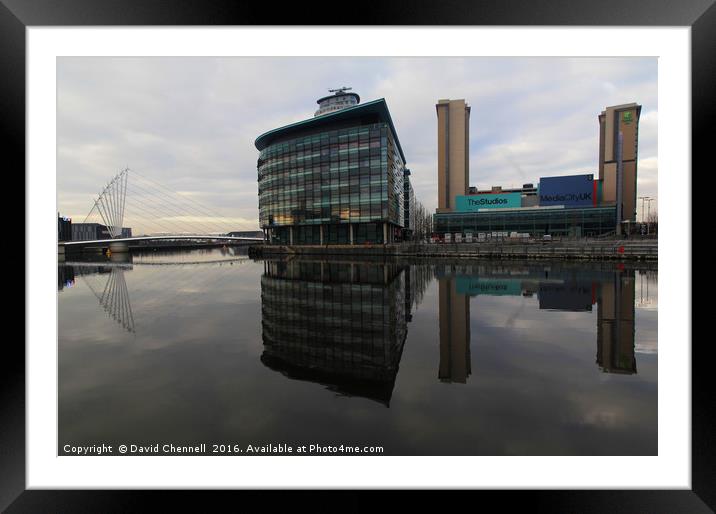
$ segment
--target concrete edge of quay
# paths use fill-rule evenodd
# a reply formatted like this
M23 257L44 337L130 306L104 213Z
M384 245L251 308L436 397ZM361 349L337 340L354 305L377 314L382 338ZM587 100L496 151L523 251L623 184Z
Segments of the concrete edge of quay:
M396 257L408 257L420 259L446 258L545 259L647 261L658 261L658 240L611 240L609 241L571 241L516 243L509 242L497 243L443 243L417 244L413 243L344 245L254 245L249 247L249 257L318 255L351 257L364 256L387 258Z

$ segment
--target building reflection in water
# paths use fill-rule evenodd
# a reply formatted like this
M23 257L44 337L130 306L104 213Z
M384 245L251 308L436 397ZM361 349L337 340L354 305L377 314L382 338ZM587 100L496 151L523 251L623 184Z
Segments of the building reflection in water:
M540 310L587 312L597 309L597 341L596 362L600 370L608 373L633 374L637 372L635 353L635 272L616 265L600 264L593 269L562 264L502 265L498 264L426 266L368 261L346 262L293 259L265 261L261 284L263 353L261 359L264 365L293 379L316 382L339 394L369 398L389 406L412 313L420 302L430 281L437 276L439 300L439 354L438 377L441 382L466 384L472 372L470 315L470 298L478 296L508 296L537 297ZM124 273L134 267L132 262L76 263L58 265L58 290L73 287L80 278L89 288L106 314L128 332L135 333L135 321Z
M75 275L73 266L58 265L58 291L62 291L66 288L70 288L74 287L75 283Z
M630 374L637 373L634 341L635 335L635 280L634 271L620 271L601 284L601 294L598 300L598 322L597 333L598 345L596 362L603 371L613 373Z
M440 356L438 376L441 381L448 382L466 383L467 379L471 372L470 341L470 296L466 294L459 294L457 290L457 281L444 278L439 280L439 321L440 343Z
M435 270L439 285L440 357L438 376L442 382L465 383L471 372L470 334L470 298L476 296L517 296L532 297L537 294L540 309L571 312L589 312L597 304L597 346L596 363L601 370L609 373L636 374L635 341L635 286L634 271L611 265L596 269L578 269L549 265L504 266L496 265L437 266Z
M260 359L266 366L291 378L319 383L341 395L365 397L389 406L413 308L419 302L430 279L428 267L415 267L377 262L349 262L292 260L288 261L264 261L264 273L261 279L263 353Z

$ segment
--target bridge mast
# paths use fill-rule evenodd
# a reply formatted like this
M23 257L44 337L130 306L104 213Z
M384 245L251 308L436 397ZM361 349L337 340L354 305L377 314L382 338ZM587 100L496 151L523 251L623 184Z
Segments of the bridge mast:
M117 238L121 236L126 202L127 186L129 168L126 168L115 176L109 184L105 187L96 200L93 208L90 213L96 208L109 231L111 238Z

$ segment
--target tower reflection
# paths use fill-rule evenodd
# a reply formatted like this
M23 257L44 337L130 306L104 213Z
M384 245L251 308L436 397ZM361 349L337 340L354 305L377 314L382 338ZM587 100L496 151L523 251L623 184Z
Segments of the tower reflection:
M412 307L421 297L429 279L428 272L413 272L404 265L370 262L345 262L292 260L288 261L264 261L264 272L261 281L263 352L261 360L266 366L292 379L316 382L341 395L365 397L389 406L406 337Z
M611 373L632 374L637 372L634 341L635 337L635 275L633 270L624 270L615 273L607 280L601 283L601 292L598 302L597 350L596 361L602 371Z
M536 293L540 310L572 312L589 312L597 304L597 364L600 370L608 373L631 374L637 373L635 351L635 272L618 265L604 264L591 269L579 268L567 265L521 265L482 264L437 266L436 270L439 286L440 356L438 376L442 382L466 383L471 371L470 298L478 296L514 296L533 297Z
M457 293L457 281L443 278L439 282L439 314L440 336L440 357L438 377L441 381L446 382L466 383L471 371L470 342L470 307L468 295Z

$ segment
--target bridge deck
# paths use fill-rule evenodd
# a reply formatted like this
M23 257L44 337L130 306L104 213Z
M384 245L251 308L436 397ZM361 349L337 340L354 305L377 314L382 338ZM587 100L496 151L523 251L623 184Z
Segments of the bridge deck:
M142 241L165 240L217 240L234 241L257 242L263 241L262 238L241 237L212 235L168 235L164 236L144 236L125 238L118 238L98 240L73 241L59 242L59 246L69 246L95 244L110 243Z

